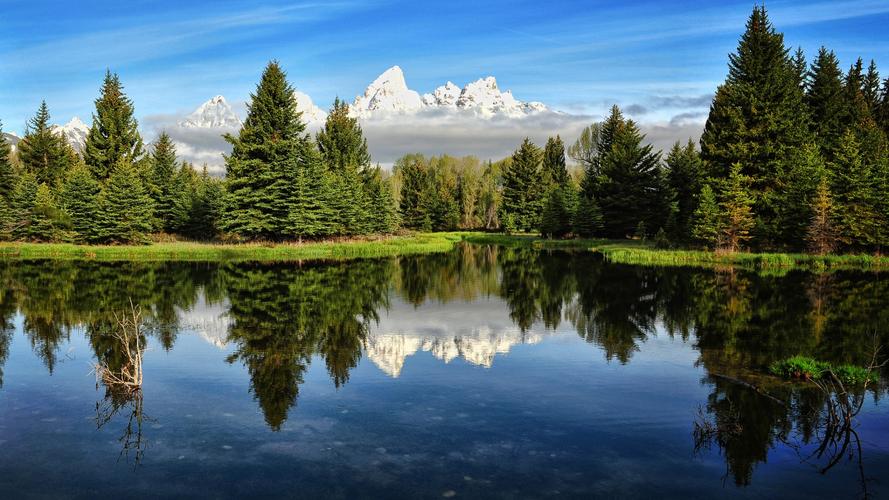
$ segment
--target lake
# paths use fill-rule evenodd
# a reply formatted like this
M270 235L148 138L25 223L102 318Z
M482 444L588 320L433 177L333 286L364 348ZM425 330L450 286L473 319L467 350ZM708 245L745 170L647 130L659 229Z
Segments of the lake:
M759 273L729 268L711 270L615 265L592 253L464 245L451 252L399 258L318 263L155 263L44 261L3 261L0 269L0 498L106 498L160 496L343 498L586 498L597 496L651 498L858 498L864 493L889 499L889 411L885 382L851 396L863 406L855 418L849 449L838 448L823 424L830 397L810 383L788 383L767 375L770 363L799 353L836 363L869 364L875 343L889 345L889 275L847 271L819 274L797 271ZM143 390L137 397L110 391L92 373L95 361L113 364L122 354L112 335L116 319L134 308L141 310L146 343Z

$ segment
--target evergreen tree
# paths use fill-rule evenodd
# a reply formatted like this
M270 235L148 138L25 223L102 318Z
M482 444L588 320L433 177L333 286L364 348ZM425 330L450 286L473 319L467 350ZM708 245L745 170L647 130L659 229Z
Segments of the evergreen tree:
M299 239L324 237L336 234L339 228L336 221L339 214L332 198L331 181L335 176L324 171L321 157L314 147L307 147L304 155L305 161L303 167L297 170L293 185L292 202L289 210L287 231L288 235Z
M600 143L599 176L595 181L586 181L601 211L604 221L604 232L606 236L620 238L633 234L640 220L653 229L665 225L668 210L663 173L660 167L660 154L653 151L652 145L643 145L644 137L632 120L625 120L616 105L609 118L602 126L603 135Z
M734 164L729 176L725 183L720 204L720 236L721 246L731 252L738 251L744 243L750 239L750 231L754 226L754 219L752 209L754 200L749 187L751 179L742 173L742 168L740 164Z
M0 203L9 203L15 186L16 178L16 172L12 162L12 154L11 147L3 135L2 124L0 120Z
M690 140L683 148L677 140L666 159L667 169L667 182L676 208L672 223L672 232L667 236L678 241L688 240L691 236L691 228L692 218L697 205L697 197L702 187L704 173L703 164L698 153L694 142Z
M798 47L792 59L791 63L793 71L793 74L796 78L797 83L801 92L805 93L809 85L808 77L807 64L804 53L801 47Z
M150 156L151 166L151 177L149 185L149 191L154 203L156 229L167 232L174 232L181 227L185 214L184 194L181 180L177 179L176 149L172 140L166 132L162 132L154 146Z
M806 236L807 243L810 251L819 255L824 255L830 253L835 249L837 236L834 225L834 209L829 186L826 178L822 177L818 185L817 193L812 202L812 216Z
M106 181L98 198L99 213L97 223L97 229L98 235L103 241L115 243L146 243L148 233L152 230L153 201L135 171L135 167L123 157L111 172L111 176Z
M348 171L363 172L370 169L371 159L368 149L366 140L356 118L349 116L349 105L337 97L322 129L317 133L316 140L324 164L333 172L341 176Z
M233 145L231 155L226 157L226 202L221 224L223 230L251 239L280 239L286 235L290 221L293 187L299 169L305 168L306 158L299 155L309 150L309 138L304 134L305 126L297 111L293 89L287 81L286 75L277 62L273 61L267 65L248 106L248 115L237 137L227 134L226 139Z
M31 218L29 230L29 239L44 242L55 242L64 240L67 236L66 229L68 225L68 220L64 213L60 210L48 185L44 183L40 183L35 194L34 205L31 211Z
M862 83L862 90L865 101L870 111L872 117L876 118L879 112L879 108L881 99L880 88L881 80L874 60L871 59L867 72L864 76Z
M787 246L796 249L803 249L805 245L806 234L812 218L812 209L811 200L816 195L819 179L825 175L825 167L822 157L817 146L806 144L794 154L795 159L790 166L781 189L776 196L776 212L775 219L777 227L781 227Z
M782 188L783 176L789 169L794 151L810 141L808 120L798 76L783 41L783 36L774 30L763 7L756 7L748 20L746 32L742 36L736 53L730 55L729 73L725 82L717 90L701 140L701 153L710 176L717 179L727 179L734 164L744 165L743 175L752 178L751 193L754 200L754 212L758 215L757 240L760 245L767 246L784 242L786 238L781 227L776 224L777 193Z
M565 186L570 180L566 165L565 150L564 143L558 135L554 138L550 137L547 141L544 150L542 163L544 180L545 184L551 184L559 186Z
M540 229L540 233L545 237L561 238L569 234L572 230L572 222L575 217L575 213L577 209L577 195L573 187L569 181L562 185L558 185L549 191L543 211L541 215Z
M34 173L38 182L53 186L64 177L66 171L71 166L74 154L63 138L52 131L49 121L50 116L46 102L42 100L41 105L36 114L31 120L24 136L18 146L18 155L24 169Z
M423 229L426 221L426 202L425 197L428 181L428 173L420 155L410 155L399 160L395 167L395 171L401 175L401 184L399 206L402 223L405 227L415 229Z
M603 218L600 210L595 200L582 194L578 198L577 206L572 223L573 232L578 236L585 238L589 238L599 234L603 227Z
M97 220L99 216L98 201L100 186L86 166L78 163L68 174L62 188L60 197L61 205L70 218L71 227L74 232L74 239L79 242L92 242L97 241L99 237Z
M846 127L846 111L842 77L842 73L839 67L839 62L833 52L822 46L809 74L810 86L806 95L806 101L811 117L812 130L823 153L828 160L833 158Z
M34 216L33 211L35 204L39 185L35 173L31 171L25 171L19 177L11 201L11 216L8 220L4 233L10 235L12 239L19 240L31 240L31 228Z
M215 238L219 233L218 223L222 208L224 189L220 180L210 177L205 165L199 178L192 197L187 221L183 229L183 234L191 238L203 240L209 240Z
M838 216L838 230L842 241L857 248L867 247L878 243L879 225L875 180L871 166L862 159L860 144L851 129L843 137L842 146L830 168L833 179L831 184L837 206Z
M512 156L512 161L508 168L503 172L503 200L501 211L505 214L511 214L515 225L515 229L519 231L533 231L539 228L540 216L543 206L543 193L541 164L542 152L527 137L520 147Z
M398 217L398 211L389 184L383 179L381 170L377 167L371 171L371 175L365 185L368 195L371 207L376 207L377 214L372 220L371 232L380 233L385 234L394 232L398 227L399 222Z
M714 192L709 184L704 184L699 196L697 205L692 220L692 237L709 248L715 248L719 237L720 229L720 210Z
M83 152L85 162L98 181L106 180L121 161L132 164L143 155L143 142L138 130L138 124L134 116L134 105L124 93L122 85L117 74L107 71L99 97L95 102L96 111L93 115L92 125L87 137Z

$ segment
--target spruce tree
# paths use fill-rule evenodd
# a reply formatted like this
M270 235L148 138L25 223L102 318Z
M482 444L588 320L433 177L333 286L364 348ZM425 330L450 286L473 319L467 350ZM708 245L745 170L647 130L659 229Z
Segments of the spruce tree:
M811 118L812 131L826 159L829 160L833 158L839 146L841 138L846 128L846 110L842 76L838 60L833 52L822 46L809 74L810 86L806 95L806 101Z
M29 239L44 242L54 242L61 241L67 237L66 231L68 224L68 220L64 213L60 210L49 186L44 183L40 183L35 194L34 205L31 211L31 218L29 230Z
M666 158L667 172L667 182L676 207L671 226L673 231L667 236L676 241L687 241L691 236L691 224L693 215L697 205L697 197L702 187L704 173L702 161L693 141L689 140L684 147L677 141L672 148Z
M74 154L63 138L52 131L49 121L50 116L46 102L42 100L41 105L36 114L29 122L25 135L18 145L18 155L24 169L34 173L38 182L54 186L64 177L65 173L72 163Z
M603 227L603 218L600 210L595 200L581 194L578 197L577 207L572 222L572 231L579 237L588 238L599 235Z
M322 129L317 133L316 138L318 149L325 165L334 173L341 175L349 171L362 172L371 168L371 159L368 149L366 140L356 118L349 116L349 105L337 97Z
M604 219L604 232L606 236L620 238L633 234L640 221L651 228L658 228L664 225L668 208L664 190L665 184L660 165L660 154L655 152L650 144L643 145L644 137L632 120L625 120L616 105L602 128L603 134L599 164L599 179L589 185Z
M501 208L501 213L511 215L517 231L536 231L539 227L540 216L543 206L543 200L542 172L541 167L542 151L527 138L512 156L512 162L503 173L503 202Z
M709 248L715 248L720 234L720 211L715 194L709 183L703 185L703 187L698 197L697 205L692 220L692 237L696 240Z
M837 221L841 240L855 248L866 248L877 244L880 221L877 206L878 196L872 167L862 157L860 143L851 129L843 137L842 146L830 168L832 179L831 183L838 214Z
M398 213L395 202L389 183L383 179L381 170L377 167L371 171L371 175L365 185L371 206L376 208L377 215L372 219L371 231L375 233L380 233L385 234L394 232L398 227L399 222L398 217Z
M31 227L33 219L33 213L39 185L35 173L30 171L25 171L19 177L11 201L11 216L8 221L5 233L11 236L12 239L19 240L31 240Z
M9 203L15 186L16 178L16 171L12 161L12 154L11 147L3 135L2 124L0 120L0 203Z
M721 195L720 210L720 240L721 247L731 252L738 251L744 243L750 239L750 231L754 226L754 218L752 210L754 200L749 187L751 179L742 173L742 168L740 164L733 165L728 178L724 183L724 187Z
M293 185L293 190L289 210L287 230L287 236L298 239L327 237L338 233L341 228L337 222L337 214L333 197L332 182L335 176L325 171L320 154L311 144L306 144L307 149L302 155L305 161L303 167L297 170Z
M104 184L98 199L99 214L97 228L99 236L103 241L115 243L145 243L152 228L153 202L142 181L136 173L135 167L123 157L112 171L110 176Z
M862 90L865 101L870 111L871 116L874 117L878 116L881 97L881 90L880 86L881 82L875 61L871 60L866 73L863 78L862 85Z
M274 60L267 65L248 106L248 115L237 137L230 135L225 136L232 145L232 154L226 157L226 202L221 224L223 230L251 239L281 239L287 236L291 217L293 186L299 170L306 167L307 158L303 155L308 149L310 141L305 134L305 126L297 111L293 89L287 81L286 74Z
M167 232L174 232L181 227L185 213L184 195L182 183L177 177L176 150L172 140L166 132L162 132L154 146L150 156L151 164L151 181L149 185L149 192L154 202L156 225L156 229Z
M395 170L401 177L401 182L399 207L402 223L406 228L421 229L425 226L426 212L426 204L425 195L428 182L428 173L422 157L418 155L410 155L400 159L395 166Z
M763 7L755 7L735 53L730 55L729 72L725 82L717 90L701 140L701 154L711 178L727 179L734 164L743 164L743 174L752 178L751 192L759 222L756 232L758 244L768 246L783 243L786 238L781 227L777 225L775 215L777 208L776 198L784 183L783 174L789 170L794 151L811 141L808 128L808 119L796 70L784 44L782 35L774 30Z
M816 195L812 201L812 215L806 237L809 251L821 255L828 254L835 249L837 237L834 222L835 213L829 185L825 176L819 182Z
M557 185L549 191L541 217L540 228L540 233L545 237L561 238L572 232L572 221L574 220L577 208L577 193L569 181L563 185Z
M99 239L98 222L99 214L98 199L100 187L87 167L81 163L74 167L68 174L62 188L60 198L61 206L70 218L71 227L74 232L74 239L81 243L94 242Z
M92 125L87 137L83 152L85 162L97 180L102 181L108 178L120 162L134 163L143 155L143 142L138 130L138 124L134 116L134 106L128 97L124 94L123 87L117 74L107 71L99 97L95 102L96 109L92 119Z
M552 184L558 186L565 186L570 180L566 165L565 150L564 143L558 135L555 138L551 137L547 140L544 150L542 163L544 180L545 184Z

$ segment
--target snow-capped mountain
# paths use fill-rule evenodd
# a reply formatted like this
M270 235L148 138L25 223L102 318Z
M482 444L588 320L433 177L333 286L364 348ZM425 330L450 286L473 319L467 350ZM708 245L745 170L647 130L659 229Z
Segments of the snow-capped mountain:
M461 89L451 81L422 96L407 87L403 72L398 65L387 70L369 85L363 95L358 96L349 108L352 115L359 118L367 118L391 115L408 115L427 110L468 111L485 118L500 116L511 118L518 118L549 110L546 106L539 102L523 102L516 99L509 90L504 92L499 89L495 78L491 76L472 82Z
M323 123L327 117L327 113L316 105L314 103L310 96L296 89L293 93L297 103L297 111L301 112L303 121L310 125Z
M351 114L359 118L365 118L373 115L408 114L416 112L422 109L426 106L419 93L408 88L402 71L399 66L393 66L384 72L367 87L363 95L357 96L350 108Z
M236 129L241 127L241 120L232 109L223 96L217 95L200 106L192 113L179 122L178 125L185 128L215 128Z
M493 365L495 356L507 354L513 346L520 344L536 344L542 340L543 336L539 334L524 334L517 329L495 332L487 327L479 327L465 334L443 336L411 333L400 333L372 334L367 340L365 345L368 358L382 371L393 378L397 378L401 372L407 357L421 351L430 352L434 357L447 363L459 357L472 364L489 368Z
M18 142L21 140L16 134L9 132L2 132L2 139L9 143L11 147L13 152L16 150Z
M64 125L52 125L50 129L56 134L62 136L73 149L79 153L83 152L90 127L77 117L75 115L69 122Z

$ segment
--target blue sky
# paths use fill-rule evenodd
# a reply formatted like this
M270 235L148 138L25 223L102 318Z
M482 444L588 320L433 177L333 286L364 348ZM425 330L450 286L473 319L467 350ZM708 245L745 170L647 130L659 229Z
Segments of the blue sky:
M77 115L88 121L106 67L118 72L136 105L138 117L188 112L215 94L224 94L232 103L246 100L267 60L281 60L293 84L313 97L316 103L326 108L337 94L350 100L381 72L396 63L404 69L409 87L425 93L449 79L460 85L490 74L522 100L540 100L556 109L578 114L601 114L613 101L637 111L639 121L662 121L686 107L701 112L700 99L712 93L726 73L726 55L733 50L753 4L749 1L653 1L625 3L591 1L473 2L373 1L312 2L174 1L78 1L2 0L0 22L0 115L5 129L19 133L44 97L57 123ZM789 45L801 45L810 57L822 43L836 51L845 67L857 56L875 59L889 77L889 1L769 1L769 14Z

